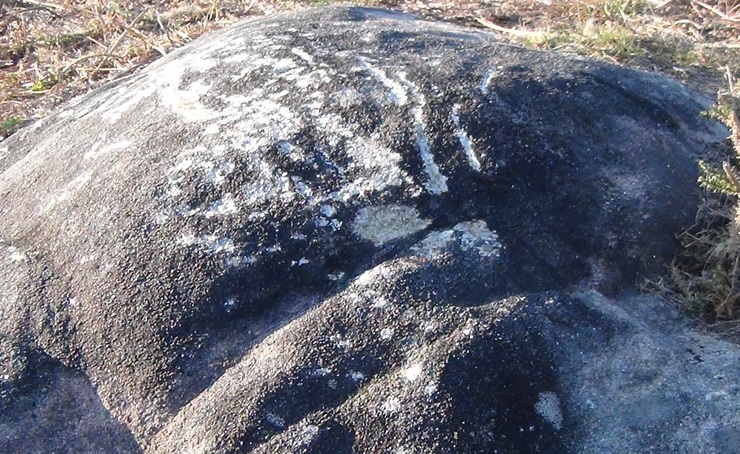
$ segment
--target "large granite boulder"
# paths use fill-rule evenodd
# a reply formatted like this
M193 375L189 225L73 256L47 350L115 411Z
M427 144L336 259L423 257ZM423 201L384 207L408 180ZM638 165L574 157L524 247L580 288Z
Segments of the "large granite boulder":
M674 234L691 219L696 202L696 159L707 143L727 133L698 116L708 102L667 78L572 56L541 53L500 44L488 34L381 10L345 7L313 10L244 22L196 41L141 71L74 100L67 108L0 144L0 452L309 453L739 452L739 348L694 332L668 305L628 290L642 276L660 269L675 249Z

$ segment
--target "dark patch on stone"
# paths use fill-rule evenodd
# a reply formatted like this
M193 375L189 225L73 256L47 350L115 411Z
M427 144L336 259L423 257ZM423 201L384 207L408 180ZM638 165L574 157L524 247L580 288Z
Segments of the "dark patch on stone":
M79 370L71 370L43 353L33 352L29 356L33 377L25 384L11 383L11 387L20 390L23 394L9 395L0 388L0 451L7 452L27 453L36 452L115 452L138 453L143 452L126 427L111 416L100 400L88 378Z

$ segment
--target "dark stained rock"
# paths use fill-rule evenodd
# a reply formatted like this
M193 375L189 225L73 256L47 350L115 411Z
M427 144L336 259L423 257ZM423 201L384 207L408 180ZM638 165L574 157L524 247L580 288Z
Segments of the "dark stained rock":
M693 332L669 307L650 297L620 295L645 274L658 271L675 250L674 234L691 219L696 203L696 160L707 143L727 133L698 115L708 102L667 78L572 56L540 53L501 44L488 34L376 9L342 7L313 10L245 22L192 43L141 71L75 100L69 107L0 144L0 452L269 452L312 453L731 452L740 434L738 347Z

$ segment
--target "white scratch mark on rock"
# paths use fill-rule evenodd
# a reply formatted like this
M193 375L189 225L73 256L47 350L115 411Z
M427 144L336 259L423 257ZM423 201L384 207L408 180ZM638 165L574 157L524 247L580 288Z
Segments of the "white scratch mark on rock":
M322 215L328 218L333 217L336 212L336 210L330 205L324 205L320 207L320 211Z
M83 155L83 159L91 159L116 151L124 149L130 146L131 142L126 140L124 141L118 142L107 145L101 148L99 143L96 143L88 152Z
M480 91L486 95L489 91L489 87L490 83L499 71L501 69L501 65L495 69L492 68L485 71L481 79L479 87Z
M356 371L352 371L348 372L347 377L356 382L362 382L365 378L364 374L360 372Z
M474 170L479 171L481 170L481 165L473 149L472 142L466 131L462 127L460 123L459 110L459 105L453 105L451 116L456 129L456 134L470 165Z
M91 181L93 175L89 172L83 172L67 184L60 193L54 196L46 207L46 210L50 209L57 204L67 200L67 199L85 186Z
M228 313L230 313L236 306L237 301L233 298L228 298L223 304L224 310Z
M222 216L237 213L239 209L235 202L232 193L227 193L219 200L214 203L203 213L206 218L211 218L217 216Z
M311 424L309 424L301 430L300 439L300 443L303 447L311 444L315 441L319 434L320 430L319 426Z
M183 246L197 246L202 248L209 252L216 254L221 253L231 253L235 251L235 246L232 240L228 238L220 238L214 235L205 235L195 236L187 233L177 240L177 244Z
M299 57L305 61L310 65L314 65L314 61L313 57L303 50L295 47L291 49L291 52Z
M349 349L351 347L351 343L350 340L344 337L340 334L337 334L330 336L330 340L334 342L337 348L345 350Z
M464 250L475 248L480 256L489 257L498 257L502 248L498 235L489 229L486 223L482 220L459 223L453 229L461 234L461 245Z
M296 68L297 66L296 62L292 59L288 58L282 58L277 60L273 60L271 65L273 68L276 74L280 74L292 69ZM269 57L264 57L267 58Z
M334 281L338 281L342 279L345 275L345 273L343 272L339 272L335 273L331 273L327 276L330 280Z
M384 401L381 408L384 412L389 413L396 413L400 408L400 400L396 397L391 397Z
M445 230L443 231L436 231L429 234L421 241L413 246L412 246L411 250L427 258L432 258L437 255L446 248L448 244L454 240L454 234L453 230Z
M186 207L179 207L175 209L175 211L178 216L185 217L190 217L195 215L199 213L199 209L197 208L193 208L188 206Z
M149 98L155 94L158 88L156 84L152 82L150 78L142 76L138 83L130 85L120 85L104 103L95 110L100 113L102 118L112 124L119 120L122 115L133 107L137 105L145 99Z
M191 167L193 163L193 161L189 159L186 159L174 167L170 169L170 173L177 174L178 174L185 171Z
M437 392L438 388L437 384L435 383L430 383L424 387L424 394L431 397L432 396Z
M471 249L475 249L481 257L498 257L503 247L497 234L489 229L485 221L478 220L459 223L450 230L436 231L429 234L421 241L413 246L411 250L427 258L432 258L438 255L448 247L448 245L454 241L459 241L460 248L466 251Z
M420 154L428 180L424 185L429 192L436 195L446 192L448 189L446 182L447 178L441 172L440 168L435 162L428 137L425 128L424 107L426 103L425 97L413 83L408 80L403 72L399 72L397 75L407 88L417 103L412 110L415 128L416 144Z
M352 223L353 232L363 239L372 241L376 247L396 239L402 238L424 229L431 224L430 220L421 219L417 210L412 207L397 205L388 205L376 207L367 207L360 210Z
M383 328L380 333L380 336L382 340L391 340L394 334L394 330L391 328Z
M280 429L284 428L286 423L284 418L281 417L274 413L270 413L268 412L265 416L266 421L273 426Z
M562 428L563 420L563 414L562 414L560 401L556 394L552 392L544 392L539 394L539 399L535 405L535 409L540 416L553 426L554 430L559 430Z
M228 257L224 262L225 265L230 268L239 268L250 265L255 263L259 260L255 255L251 255L246 257L236 256Z
M436 326L434 322L432 321L426 321L422 326L422 328L425 334L432 334L436 330Z
M182 118L186 122L205 122L219 117L223 114L205 107L200 101L201 97L210 91L211 86L205 84L201 81L194 81L187 90L179 89L175 84L167 84L160 93L163 103Z
M169 222L170 216L166 213L160 213L162 212L155 214L154 219L154 223L158 225L164 225L168 220Z
M722 400L728 397L729 395L726 391L722 390L718 390L720 391L715 391L707 393L705 396L705 400L708 401Z
M405 380L411 382L416 381L421 375L423 371L421 364L414 364L403 370L402 375Z
M9 258L11 261L16 262L20 262L25 260L26 256L20 252L18 248L14 247L10 246L12 247L8 247L8 252L10 253Z
M373 302L370 307L375 309L379 309L387 306L389 303L387 299L381 295L377 296L373 301Z
M331 371L330 369L321 367L322 368L318 368L312 372L312 375L318 377L330 375Z
M369 193L381 191L387 188L400 186L403 182L411 180L400 167L402 159L400 155L369 138L352 136L350 131L346 131L339 128L338 133L347 138L345 151L351 159L349 166L351 173L357 175L339 189L329 195L333 200L346 202L357 196L362 196Z
M360 56L358 59L362 67L369 72L373 77L390 90L390 98L396 105L403 106L408 102L408 96L402 85L388 77L384 71L371 65L365 57Z
M208 58L202 53L206 51L201 48L200 52L186 54L181 58L169 62L158 68L158 76L156 80L152 80L153 76L143 80L140 91L147 97L157 94L161 103L186 122L200 122L212 120L221 117L224 113L205 107L200 101L201 97L210 91L211 85L205 83L201 80L195 80L185 89L180 88L186 75L202 74L216 66L218 62L212 58ZM130 90L134 87L126 87Z
M277 201L285 203L290 201L296 197L296 193L290 189L293 183L287 173L282 172L267 161L260 159L253 166L250 170L256 173L255 177L242 188L243 193L245 198L244 203L248 206L255 206L265 203L271 203ZM253 214L257 215L261 212L256 210Z

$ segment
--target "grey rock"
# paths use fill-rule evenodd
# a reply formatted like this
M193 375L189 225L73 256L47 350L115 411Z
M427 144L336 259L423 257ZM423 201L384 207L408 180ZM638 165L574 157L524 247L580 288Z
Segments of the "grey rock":
M135 74L74 100L66 109L0 142L0 450L4 452L307 452L316 453L369 452L734 452L738 435L738 347L695 332L673 309L654 298L628 293L637 280L660 269L675 250L674 234L690 221L697 201L696 158L727 131L698 115L710 102L667 78L573 56L542 53L504 45L485 33L377 9L343 7L319 9L247 21L194 42Z

